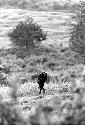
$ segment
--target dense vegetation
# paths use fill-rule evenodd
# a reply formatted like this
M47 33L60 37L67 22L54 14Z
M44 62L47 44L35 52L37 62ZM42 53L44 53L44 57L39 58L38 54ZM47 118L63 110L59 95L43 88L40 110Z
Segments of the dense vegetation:
M84 59L85 60L85 2L80 2L79 9L77 13L76 12L76 17L72 17L75 18L76 22L77 20L77 24L74 24L73 27L71 34L70 45L72 50L78 53L79 55L80 56L84 58ZM84 63L85 63L85 61L84 60Z
M44 40L46 40L47 33L43 31L43 30L40 25L37 24L33 22L33 19L28 17L26 21L19 22L19 24L13 28L13 30L8 33L8 35L10 38L13 44L14 45L19 47L26 48L29 50L33 50L35 48L39 47L40 42Z
M23 113L22 107L21 109L18 104L19 104L17 98L17 91L19 86L17 86L18 82L18 79L10 79L12 78L8 79L9 83L8 84L9 88L10 86L12 90L11 93L11 102L3 102L3 98L1 96L0 99L1 99L0 106L0 120L1 118L0 123L2 125L18 125L16 124L21 125L35 125L37 124L42 125L42 123L45 123L47 125L70 125L68 124L77 125L81 125L85 123L85 110L84 106L85 106L83 98L84 98L83 93L84 92L80 90L76 90L77 94L79 93L79 98L77 102L77 103L74 104L73 107L71 107L72 105L68 103L63 105L64 108L66 104L68 106L68 110L71 110L70 113L64 116L60 115L62 116L59 118L56 113L56 115L52 114L54 112L54 108L53 107L48 105L48 106L44 104L45 105L39 104L41 105L36 106L36 109L32 109L32 113L31 111L29 115L27 113ZM69 109L70 108L72 109Z

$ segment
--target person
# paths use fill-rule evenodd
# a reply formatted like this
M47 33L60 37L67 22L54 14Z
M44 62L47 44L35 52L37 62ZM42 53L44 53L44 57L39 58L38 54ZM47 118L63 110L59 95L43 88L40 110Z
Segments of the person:
M44 94L45 93L44 84L47 80L47 73L43 72L41 72L40 74L39 72L37 79L37 83L39 84L39 88L40 90L39 94L41 94L42 89Z

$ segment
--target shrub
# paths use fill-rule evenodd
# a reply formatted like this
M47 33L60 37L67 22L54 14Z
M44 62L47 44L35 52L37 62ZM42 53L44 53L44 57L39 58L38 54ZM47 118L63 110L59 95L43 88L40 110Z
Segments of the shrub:
M71 34L70 45L71 49L76 52L85 59L85 7L84 9L85 2L81 2L80 5L80 11L77 12L76 18L77 24L74 24L73 27Z
M14 45L16 45L22 48L28 48L26 49L30 50L34 48L40 44L42 40L46 40L47 33L44 31L43 30L40 25L39 25L35 23L34 23L32 18L28 17L28 19L24 21L19 22L19 24L14 27L16 28L12 28L14 29L8 33L8 35L12 41Z
M19 0L12 0L14 1L10 0L4 1L5 4L12 6L16 6L18 4Z
M32 114L29 118L30 124L33 125L42 125L42 123L45 125L58 125L56 124L57 120L56 119L56 122L51 113L53 112L53 107L49 106L44 106L46 105L42 106L41 104L38 106L37 106L35 111L34 114Z
M1 72L0 74L0 85L2 86L3 85L7 86L8 82L7 83L6 76L5 78Z
M17 84L17 80L16 79L12 80L8 79L8 85L11 89L11 93L10 94L11 98L11 102L4 102L3 96L1 94L0 97L0 125L27 125L27 124L24 118L23 117L22 109L19 107L17 99L17 86L18 88Z
M85 124L85 118L84 120L85 116L85 110L84 106L85 108L84 99L84 92L81 92L81 95L80 93L78 89L77 90L78 94L79 92L79 98L75 104L73 108L71 113L67 116L63 119L65 120L59 125L81 125ZM83 93L83 98L82 96ZM80 89L80 91L81 91L81 90Z
M55 70L56 64L55 62L48 62L47 65L48 68L52 70Z
M60 5L56 2L54 2L52 8L54 10L58 10L62 9L63 6Z
M42 59L42 64L43 64L49 61L48 58L43 56Z
M21 117L20 117L19 113L17 111L13 106L11 103L4 103L6 102L0 104L0 125L10 125L8 124L13 125L26 125L25 121L21 119L23 118Z
M17 5L19 5L17 6L23 9L27 9L25 8L29 7L29 1L24 0L20 0L22 1L19 1Z

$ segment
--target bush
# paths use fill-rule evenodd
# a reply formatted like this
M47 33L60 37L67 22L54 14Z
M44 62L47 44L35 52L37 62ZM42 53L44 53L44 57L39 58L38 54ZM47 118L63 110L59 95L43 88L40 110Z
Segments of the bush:
M22 119L22 118L14 107L11 103L4 103L6 102L0 104L0 125L26 125L25 121L23 120Z
M1 72L0 75L0 85L2 86L3 85L7 86L8 83L6 77L5 78Z
M63 6L58 4L57 2L54 2L52 6L52 9L55 10L62 10Z
M48 62L47 65L47 67L52 70L55 70L56 66L56 63L51 61L52 62Z
M29 7L29 1L22 0L20 1L19 1L17 5L19 5L17 6L23 9L27 9L25 8Z
M27 125L27 124L24 118L26 117L23 118L23 116L22 109L19 107L17 99L17 86L18 88L17 84L17 80L12 80L8 79L8 85L11 89L10 93L11 101L7 102L8 101L4 101L4 99L2 95L0 95L0 125Z
M12 6L16 6L18 4L19 0L12 0L14 1L10 0L4 1L5 4Z
M78 88L76 89L79 94L79 97L74 106L72 109L72 111L69 115L65 117L63 123L62 121L61 125L84 125L85 123L85 118L84 120L85 116L85 105L84 100L85 102L84 97L85 99L84 94L85 90L84 92L79 89L81 88ZM81 92L80 93L80 91L81 91Z
M85 2L81 2L80 5L80 11L77 12L77 14L76 18L77 24L74 24L73 27L71 34L70 45L71 49L76 52L79 53L77 54L83 57L84 57L85 60L85 7L84 9Z
M40 45L38 44L40 44L42 40L46 40L47 33L44 31L43 30L40 25L39 25L35 23L34 23L32 18L28 17L28 19L24 21L19 22L19 24L14 28L13 29L13 30L8 33L8 35L12 41L14 45L18 46L22 48L28 48L26 49L30 50L38 46Z

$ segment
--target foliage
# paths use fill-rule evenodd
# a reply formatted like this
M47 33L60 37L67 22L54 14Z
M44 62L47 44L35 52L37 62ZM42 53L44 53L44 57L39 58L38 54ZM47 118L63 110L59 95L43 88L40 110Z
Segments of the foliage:
M55 1L54 1L52 6L52 10L64 10L69 9L69 5L68 4L64 4L62 5Z
M21 118L18 111L17 113L17 111L11 103L9 103L3 102L5 103L0 103L0 125L25 125L27 124L23 121L25 120L22 120L22 116Z
M19 22L19 23L15 28L14 26L13 30L8 33L8 35L11 39L14 45L16 45L23 48L27 48L28 50L32 50L32 49L37 47L38 45L39 47L39 43L40 44L42 40L46 40L47 33L43 31L43 30L40 25L39 25L35 23L34 23L32 18L28 17L28 19L24 21Z
M17 81L16 79L12 80L10 80L12 79L8 80L8 84L10 88L11 86L11 100L12 98L11 102L4 102L3 98L0 94L0 125L26 125L26 122L23 118L22 112L19 110L19 106L17 109L16 105L17 107L17 101L16 103L17 99L17 96L16 98L17 92L17 88L18 88L17 84L14 84L18 82Z
M83 91L80 90L80 88L75 89L78 90L76 91L78 95L79 93L79 97L73 108L71 113L67 116L66 116L64 120L61 124L62 125L81 125L85 124L85 118L84 120L85 116L85 105L84 100L85 102L84 97L85 99L84 94L85 90Z
M16 6L19 1L20 0L15 0L11 1L13 0L7 0L9 1L4 1L4 3L12 6Z
M85 113L84 108L82 103L80 104L75 105L75 108L73 108L72 113L70 112L67 117L63 115L61 118L57 116L56 112L55 114L55 109L51 109L54 107L50 107L50 103L48 99L46 98L46 105L43 105L42 103L43 99L39 99L42 105L40 106L39 107L37 103L37 106L33 112L33 114L31 113L30 112L33 110L31 109L29 113L31 115L29 117L26 113L25 115L27 118L26 122L23 114L22 116L22 112L25 112L23 111L19 112L17 107L17 111L16 109L16 105L18 105L18 92L17 94L18 88L18 84L20 81L17 80L19 79L12 79L12 75L10 74L8 81L8 86L12 89L11 94L11 99L12 99L14 103L10 104L6 103L0 103L0 116L1 120L0 121L2 125L28 125L35 125L37 124L42 125L44 123L46 125L67 125L71 124L76 125L80 123L80 125L84 122ZM31 66L31 69L34 63L35 68L37 69L37 66L36 68L35 64L40 61L39 59L41 59L41 63L43 63L43 59L45 58L44 64L45 63L47 63L48 59L52 59L49 57L46 58L46 54L45 56L44 54L42 58L38 57L38 56L27 58L28 59L24 61L26 62L27 61L26 65L25 63L24 63L26 66L25 73L27 69L27 72L29 68L29 71ZM71 87L67 81L67 84L59 85L62 86L58 91L60 91L62 95L64 94L65 97L69 96L68 93L72 89L70 89ZM63 72L61 72L60 77L58 73L57 79L61 77L66 79L66 82L69 76L69 71L70 72L72 72L74 70L74 71L79 68L79 71L81 71L83 65L79 67L73 67L72 71L71 70L70 68L67 74ZM20 58L18 61L17 59L17 64L21 65L23 62ZM66 104L64 109L70 110L69 109L70 104ZM29 79L26 79L22 78L21 81L21 84L24 84L24 82ZM49 76L48 81L49 82L47 83L52 82L52 78L53 77ZM31 78L35 80L37 76L36 75L31 77ZM54 55L54 56L56 59L55 54L56 53L52 54L52 51L49 55ZM13 76L17 77L17 74L14 73ZM78 101L81 102L80 99L84 99L81 97L80 98ZM50 64L53 66L55 66L55 64ZM55 100L55 103L57 103L57 100L53 99ZM27 63L29 63L29 66L28 68L27 65L28 67ZM58 83L56 80L56 84L58 85ZM56 108L57 106L59 104L56 104ZM80 72L79 72L80 75L82 73ZM77 73L75 72L73 73L75 73L74 75ZM37 71L34 73L39 72ZM27 74L30 75L30 73ZM67 58L69 57L68 55ZM13 65L14 67L14 62ZM68 77L65 76L67 76L68 74ZM62 105L63 107L63 102ZM28 106L30 105L29 103ZM14 61L16 61L15 59ZM25 78L27 78L26 76ZM74 84L73 82L72 84ZM73 92L72 94L74 94ZM45 97L47 96L43 96ZM68 101L67 103L69 103ZM58 56L59 58L59 55ZM19 77L20 79L20 76Z
M80 9L79 10L81 11L78 11L75 18L77 22L77 24L75 24L74 23L73 28L71 32L70 45L70 46L72 50L76 52L81 56L85 58L85 9L84 5L85 7L85 2L80 2L79 6L80 4Z
M18 2L17 6L23 9L25 9L29 7L29 1L25 0L22 0Z
M7 86L8 83L7 82L6 77L2 74L4 73L0 73L0 85L2 86L3 85Z

